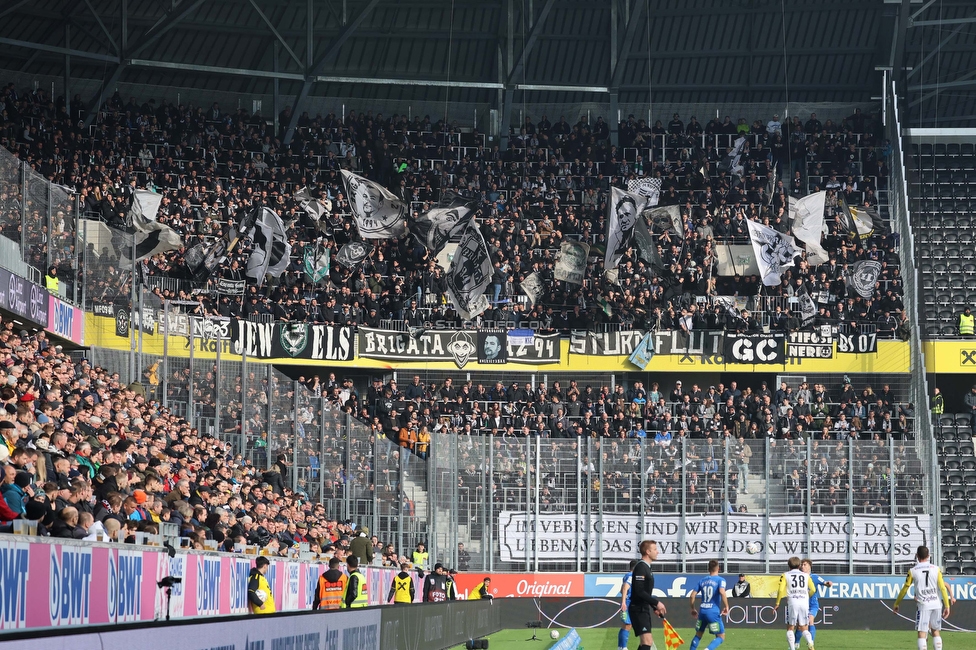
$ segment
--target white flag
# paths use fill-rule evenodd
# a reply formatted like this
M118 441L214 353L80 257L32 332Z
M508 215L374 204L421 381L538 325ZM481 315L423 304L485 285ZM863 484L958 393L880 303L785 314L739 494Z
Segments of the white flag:
M816 305L811 297L805 287L804 287L796 294L798 299L801 313L803 326L810 324L815 318L817 314L817 309Z
M750 236L764 286L776 286L780 284L782 274L786 269L794 266L794 258L802 253L791 236L785 235L757 222L747 220Z
M646 206L654 206L658 205L662 183L662 179L657 177L642 177L640 178L628 180L627 190L632 193L643 196L647 199Z
M142 190L136 189L133 193L131 205L128 217L128 225L138 232L148 232L151 228L150 224L155 223L163 196L148 190Z
M735 175L741 175L743 171L743 167L741 164L741 159L747 140L746 136L740 136L735 142L730 152L728 152L723 160L719 162L718 168L721 171Z
M363 239L399 239L407 234L406 218L408 208L394 195L381 185L345 170L341 170L351 211Z
M789 216L792 221L792 231L794 236L805 244L807 252L807 260L810 265L814 266L825 263L830 259L827 253L821 245L821 241L824 227L824 212L826 197L826 190L799 199L789 198L788 205Z
M668 205L670 206L656 207L645 210L643 213L644 218L650 220L652 230L656 233L670 231L683 238L685 233L684 225L681 218L680 206L674 205Z
M542 279L537 272L534 272L524 278L520 284L522 292L528 297L530 306L534 306L545 293L545 287Z
M492 279L493 269L488 250L483 237L473 218L467 224L460 243L454 254L446 279L448 292L457 311L466 320L471 320L487 309L489 305L484 293Z
M437 257L443 250L452 235L460 231L473 216L476 202L470 199L456 194L452 192L444 197L438 205L411 222L410 228L415 238L429 250L431 257Z
M587 261L590 245L584 242L564 240L561 244L561 248L554 265L554 276L556 280L582 285L586 274Z
M609 271L617 267L621 258L626 251L630 247L637 221L646 206L647 198L612 186L611 191L611 200L608 206L609 215L608 220L606 241L605 270Z

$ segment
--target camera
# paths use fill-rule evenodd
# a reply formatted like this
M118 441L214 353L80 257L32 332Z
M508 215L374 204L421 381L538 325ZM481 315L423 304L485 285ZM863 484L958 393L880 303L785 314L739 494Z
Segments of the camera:
M157 586L160 588L170 588L175 585L182 583L182 578L173 576L166 576L157 582Z

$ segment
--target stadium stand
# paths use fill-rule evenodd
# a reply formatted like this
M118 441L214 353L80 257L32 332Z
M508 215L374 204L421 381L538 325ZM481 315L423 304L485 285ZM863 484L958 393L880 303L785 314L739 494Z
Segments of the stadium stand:
M972 306L976 298L976 255L974 251L974 227L971 215L971 198L970 179L976 177L976 156L972 142L924 142L913 144L911 148L913 165L912 192L917 208L914 218L918 226L918 263L925 307L924 331L926 338L951 338L959 335L959 316L966 304Z
M188 247L225 234L253 204L272 205L287 222L293 259L279 285L213 301L189 276L180 256L160 255L145 264L146 282L161 300L195 315L378 326L402 329L434 321L461 324L445 298L444 280L425 250L406 241L380 243L367 269L348 276L336 265L325 288L309 285L301 271L305 243L318 239L337 248L350 239L353 223L344 201L339 169L351 169L392 187L417 215L431 206L445 189L467 190L481 197L483 230L495 260L499 303L481 319L531 323L541 330L626 328L652 317L658 329L678 329L682 313L694 312L690 329L796 330L801 322L790 312L800 285L822 297L817 324L867 325L889 339L899 333L902 287L896 239L886 227L864 239L846 233L837 218L841 194L850 205L886 207L889 155L874 118L856 111L840 125L812 117L771 129L760 119L740 132L717 121L653 127L631 117L620 123L621 147L610 147L604 122L529 120L503 152L476 132L463 132L425 118L349 113L343 121L332 114L299 121L295 142L285 150L267 123L246 113L112 97L92 130L80 131L42 91L20 92L11 85L4 89L3 145L44 178L77 189L80 205L72 221L69 197L18 195L18 160L4 157L7 184L0 189L0 224L7 239L24 244L24 262L38 269L56 267L64 291L87 306L127 299L130 291L119 239L73 248L72 240L95 221L118 226L133 187L152 186L165 195L159 220L177 230ZM169 517L193 543L248 541L284 554L296 540L316 539L318 551L341 550L352 520L378 515L383 524L375 547L405 555L424 534L399 521L425 508L428 471L434 484L455 486L472 515L463 535L480 551L486 522L476 511L490 488L497 509L529 504L528 477L519 460L529 439L546 438L544 511L564 512L586 480L609 512L760 512L840 514L921 511L921 465L914 447L914 406L866 386L806 384L793 387L675 386L666 396L658 386L579 386L575 380L525 387L444 377L399 387L393 381L358 387L333 375L288 385L271 373L219 383L213 372L177 366L168 388L169 414L141 401L103 370L74 364L80 385L66 383L47 402L77 405L80 430L67 453L67 485L43 520L61 535L81 533L60 521L64 505L91 500L96 520L119 518L130 533ZM553 263L563 237L603 245L606 192L644 174L662 178L662 204L680 205L685 232L681 243L662 233L662 254L675 280L654 279L638 259L624 258L623 288L606 311L597 304L602 287L591 279L580 290L552 279ZM828 265L790 270L782 285L761 291L757 277L717 277L717 246L748 243L744 217L757 217L776 229L786 229L785 201L822 189L828 190ZM862 253L884 264L874 299L848 298L844 267ZM324 233L304 213L293 193L303 185L335 205ZM114 487L74 485L87 465L76 448L93 441L93 464L117 476ZM740 319L717 307L693 311L694 296L734 294L748 298ZM532 269L543 272L549 291L535 308L520 300L520 282ZM717 168L740 133L746 137L741 184ZM456 466L425 466L424 459L447 433L457 446ZM218 277L241 281L246 245L230 255ZM22 441L54 460L52 432L33 431ZM323 428L319 438L292 444L290 420ZM129 408L86 407L86 385L107 383L92 399ZM477 435L491 441L494 479L485 484L486 455ZM591 259L591 277L602 276L602 256ZM768 495L765 501L746 495L749 482ZM654 483L643 502L638 489L648 479ZM8 469L8 485L26 480ZM706 166L707 179L695 173L699 162ZM12 339L10 355L26 341Z
M321 236L292 195L302 185L335 205L322 245L337 248L349 241L353 229L338 171L351 169L392 187L416 215L428 209L445 189L467 190L482 197L482 229L495 262L494 284L503 302L481 320L503 319L543 323L542 329L632 327L636 319L655 318L660 329L673 329L696 295L742 295L760 327L799 328L791 308L800 276L811 294L825 293L820 324L855 320L876 327L881 338L896 336L902 289L894 240L880 232L865 240L848 236L833 218L841 194L849 204L885 207L888 162L875 119L857 111L840 125L812 117L803 125L798 119L770 132L760 119L743 132L750 141L742 160L743 183L716 169L736 135L717 121L657 132L631 117L621 123L621 148L610 147L605 123L530 121L505 152L487 144L485 137L423 118L350 112L343 121L332 114L301 120L295 141L285 150L266 122L240 109L230 112L112 97L91 132L79 132L41 90L24 94L9 86L4 90L6 146L32 167L79 192L83 216L118 225L122 221L132 187L153 186L165 194L159 222L172 226L183 238L186 249L226 233L253 204L273 206L287 222L293 260L277 288L248 287L246 296L194 296L203 286L190 280L180 257L158 256L147 264L148 283L161 298L195 301L192 312L249 318L404 327L422 321L458 322L445 296L444 278L423 248L408 241L380 242L368 265L349 274L334 263L328 288L312 286L300 273L304 251ZM657 279L637 257L625 257L619 290L602 309L603 283L591 279L580 288L553 280L552 267L562 239L579 239L594 245L589 278L601 277L602 262L594 258L604 244L606 190L643 175L662 177L661 205L680 205L686 237L665 236L661 244L664 265L674 273ZM761 291L757 277L717 276L718 248L725 244L748 243L744 217L759 217L770 226L786 230L785 200L819 189L828 190L829 266L790 270L781 285ZM11 194L0 204L11 240L25 239L25 256L36 268L56 266L69 284L74 276L70 243L54 249L32 239L47 229L30 196L25 207ZM84 300L108 302L129 294L119 238L97 251L91 241L77 252L87 264ZM862 251L885 263L872 301L845 295L844 267ZM693 327L748 329L750 323L707 306L693 315ZM540 270L549 290L536 306L526 305L519 283L534 270ZM231 255L216 277L241 281L247 246ZM54 219L50 226L62 240L68 240L75 226ZM699 158L708 165L709 181L695 176L693 161ZM15 229L23 214L38 221L19 234ZM769 184L770 167L787 183Z

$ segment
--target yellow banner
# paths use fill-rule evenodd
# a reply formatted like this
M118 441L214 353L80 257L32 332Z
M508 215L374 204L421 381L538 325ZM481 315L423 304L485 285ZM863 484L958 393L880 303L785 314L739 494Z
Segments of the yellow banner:
M626 355L612 356L570 354L570 340L562 339L560 343L560 362L545 364L480 364L474 358L464 366L464 370L513 373L595 372L603 373L674 372L698 372L717 373L731 371L773 373L859 373L904 374L911 372L909 344L901 341L877 341L877 354L842 354L837 352L835 342L833 358L828 359L790 358L783 364L752 364L726 363L722 356L680 355L655 355L643 371L631 363ZM297 358L282 357L265 361L279 365L296 365L308 367L458 371L457 365L450 361L396 362L358 357L351 361L320 361ZM86 313L85 341L88 345L126 351L130 350L130 338L116 335L116 319ZM164 347L164 336L157 331L153 334L143 333L141 350L144 354L185 358L190 356L191 336L170 334ZM218 342L214 339L193 338L194 359L216 359ZM234 353L228 339L220 343L222 360L241 359L240 354ZM949 371L958 372L965 370L964 366ZM249 363L262 361L248 357ZM140 334L137 330L134 335L137 342ZM976 350L976 340L969 348Z
M924 341L922 346L925 357L926 371L932 373L976 373L976 339Z

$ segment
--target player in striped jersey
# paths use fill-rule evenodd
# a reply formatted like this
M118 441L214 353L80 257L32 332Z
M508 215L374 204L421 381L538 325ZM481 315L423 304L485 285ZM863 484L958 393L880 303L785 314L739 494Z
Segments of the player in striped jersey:
M930 563L929 549L925 546L919 546L916 555L917 562L908 572L905 583L894 603L893 610L897 615L900 603L905 597L910 587L914 584L915 588L917 641L919 650L927 650L927 635L932 632L934 650L942 650L941 628L943 618L948 618L950 611L950 597L940 568Z
M810 597L815 593L815 588L808 575L800 570L801 560L796 556L789 558L788 563L789 570L781 576L775 607L778 608L782 599L787 597L787 638L790 645L790 650L797 650L799 645L794 630L799 629L810 650L814 650L814 641L808 629Z

